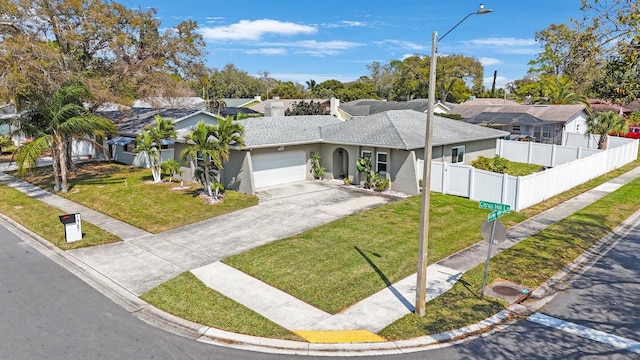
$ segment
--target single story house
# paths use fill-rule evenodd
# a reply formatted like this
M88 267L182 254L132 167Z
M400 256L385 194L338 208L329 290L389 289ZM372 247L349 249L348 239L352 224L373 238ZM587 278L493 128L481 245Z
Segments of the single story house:
M106 141L111 159L115 161L141 167L148 167L145 156L135 153L136 143L136 137L143 131L145 126L155 124L155 115L174 120L178 137L175 141L165 141L162 145L162 161L173 159L180 161L180 153L184 147L184 136L200 121L213 125L217 124L217 116L207 111L196 108L163 109L141 108L132 108L125 111L113 111L97 112L97 114L113 121L118 129L118 135ZM186 179L191 180L190 169L188 164L185 173Z
M455 107L452 112L461 115L466 122L499 129L509 132L513 135L525 135L534 138L538 142L553 144L563 144L564 133L573 133L584 134L586 130L586 121L589 115L589 111L586 105L516 105L483 104L477 105L472 102L466 102Z
M417 162L424 159L426 114L412 110L391 110L381 113L342 121L332 116L305 116L271 117L245 119L240 122L245 128L245 146L232 152L223 172L222 179L225 187L247 193L255 193L256 189L266 186L313 179L310 158L312 153L320 153L322 166L326 169L325 178L330 179L350 178L356 181L361 181L355 165L359 157L371 157L374 172L390 179L392 190L413 194L419 194L419 180L423 175L417 173ZM508 136L507 132L436 116L434 121L433 148L433 160L468 163L481 156L491 157L495 155L496 139Z

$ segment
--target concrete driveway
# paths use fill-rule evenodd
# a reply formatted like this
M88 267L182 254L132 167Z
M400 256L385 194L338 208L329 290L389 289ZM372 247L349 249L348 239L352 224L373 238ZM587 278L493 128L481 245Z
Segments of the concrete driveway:
M158 234L123 242L68 251L72 255L137 296L185 271L200 267L255 247L296 234L354 213L390 202L391 198L370 193L363 193L345 189L332 182L300 182L291 184L261 189L258 194L261 199L259 205Z

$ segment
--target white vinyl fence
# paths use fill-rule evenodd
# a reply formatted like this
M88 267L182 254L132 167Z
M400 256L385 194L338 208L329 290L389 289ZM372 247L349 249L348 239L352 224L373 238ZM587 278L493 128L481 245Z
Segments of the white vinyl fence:
M505 174L500 174L476 169L469 165L432 161L431 190L443 193L466 197L471 199L508 204L517 212L547 199L596 177L618 168L636 159L638 152L638 140L610 137L607 150L603 151L587 148L502 140L497 140L497 153L511 161L536 164L547 167L547 170L521 177L516 177ZM423 174L423 161L419 160L417 164L417 174Z

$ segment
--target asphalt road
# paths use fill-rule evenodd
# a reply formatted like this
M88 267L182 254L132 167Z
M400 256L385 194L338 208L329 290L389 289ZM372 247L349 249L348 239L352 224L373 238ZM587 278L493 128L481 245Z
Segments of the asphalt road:
M250 352L209 345L168 333L143 322L108 299L4 228L0 225L0 359L268 359L292 359L296 357ZM629 341L635 347L640 341L640 228L635 228L566 291L558 296L541 311L543 320L549 316L563 325L582 326L576 334L531 321L524 321L492 334L459 344L429 351L384 357L360 357L372 359L566 359L640 359L640 344L634 352L612 346L611 334L614 341Z
M636 227L629 235L624 238L576 281L571 288L556 297L535 316L564 328L570 327L576 331L570 332L531 321L525 321L484 337L461 344L428 352L427 357L441 360L450 359L612 359L640 359L640 228ZM624 350L612 345L612 343L622 344L626 341L635 351Z

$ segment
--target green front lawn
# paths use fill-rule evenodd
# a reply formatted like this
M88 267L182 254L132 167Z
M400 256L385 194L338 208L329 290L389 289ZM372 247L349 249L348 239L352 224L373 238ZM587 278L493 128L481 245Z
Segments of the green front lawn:
M70 243L65 242L64 226L60 222L58 216L66 213L61 210L50 206L21 192L3 184L0 184L0 212L55 245L61 249L65 250L120 241L121 239L85 221L82 222L83 238L82 240Z
M515 176L525 176L543 170L543 166L534 164L530 164L515 162L509 162L508 168L505 172L510 175Z
M128 166L105 162L91 162L79 164L77 170L69 175L71 186L68 193L59 195L142 229L153 233L157 233L242 209L259 203L257 197L231 191L227 191L223 202L212 205L207 204L199 195L203 187L197 184L185 184L191 187L186 190L171 190L181 184L175 182L171 183L165 182L157 184L152 184L150 170L146 169L132 168ZM54 187L50 167L43 167L19 177L44 189L50 190Z

